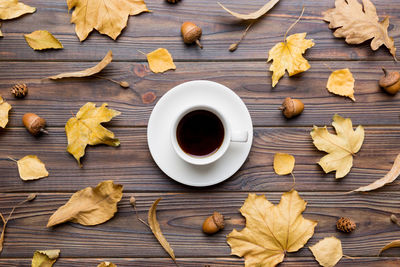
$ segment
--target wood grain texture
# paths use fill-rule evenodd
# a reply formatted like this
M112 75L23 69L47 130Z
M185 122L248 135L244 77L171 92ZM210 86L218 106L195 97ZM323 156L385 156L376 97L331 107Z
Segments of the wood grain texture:
M144 60L143 56L138 50L149 52L160 47L164 47L168 49L176 60L227 60L231 61L247 59L266 60L268 52L277 42L281 42L286 31L299 15L304 4L305 12L303 18L290 33L303 32L308 32L308 38L314 39L316 46L307 52L307 57L312 60L393 60L386 48L382 48L375 52L370 49L369 42L359 45L347 45L343 39L339 39L334 37L326 22L322 21L322 12L334 6L334 1L322 1L318 0L302 1L282 1L275 7L254 26L238 49L233 53L228 51L229 45L238 40L246 25L233 17L217 5L217 1L212 0L192 1L183 1L177 5L170 5L164 1L156 0L145 1L153 12L129 18L128 25L116 42L94 31L85 42L80 43L74 31L74 25L70 23L70 18L65 0L56 0L52 1L42 0L26 0L25 3L37 7L36 13L14 20L5 22L2 27L4 37L0 42L0 52L1 60L97 60L106 54L109 48L113 50L116 60ZM65 48L59 51L34 52L26 43L22 34L45 28L61 41ZM400 6L398 0L374 0L380 19L390 16L389 34L394 37L395 43L400 44ZM180 34L181 22L194 20L203 30L202 42L205 48L201 51L194 46L188 47L182 42ZM223 0L223 4L235 11L251 13L265 4L265 0L246 1L245 6L243 0Z

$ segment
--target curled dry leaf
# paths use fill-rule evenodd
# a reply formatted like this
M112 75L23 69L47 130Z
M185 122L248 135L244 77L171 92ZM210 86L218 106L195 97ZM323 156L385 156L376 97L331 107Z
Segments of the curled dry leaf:
M35 251L33 256L32 263L31 267L51 267L56 261L59 256L60 252L61 251L57 249L55 250L48 250L38 251L40 250Z
M399 247L400 247L400 240L395 240L393 241L392 241L383 247L379 252L378 256L381 255L382 252L390 248Z
M338 70L333 71L329 77L327 84L327 90L332 93L342 96L345 96L350 98L354 101L355 101L354 94L354 85L355 81L352 74L348 68L344 69Z
M98 73L106 67L112 60L112 52L113 51L109 50L105 57L95 66L84 70L73 72L60 73L60 74L53 76L47 78L52 79L54 79L52 80L64 78L79 77L87 77L95 74Z
M115 40L126 26L129 15L135 15L149 11L146 6L145 2L142 0L110 0L106 1L98 0L89 0L83 1L67 0L68 10L74 9L71 16L71 23L75 23L75 30L77 35L81 41L85 40L89 34L94 28L102 34L108 35L110 37Z
M123 186L118 184L114 184L110 179L109 181L104 181L100 183L94 188L88 187L73 194L67 203L59 208L49 219L47 227L51 227L58 224L70 221L84 225L95 225L103 223L112 218L117 211L117 203L121 200L122 196Z
M111 146L119 146L120 142L115 137L114 133L102 126L101 123L110 121L112 118L121 114L120 112L107 108L107 104L103 103L101 107L96 107L96 104L89 102L82 106L76 116L69 119L65 125L65 129L68 141L67 151L74 156L81 166L80 159L85 153L85 149L87 145L92 145L105 144Z
M360 124L354 132L351 118L344 118L336 114L333 117L333 121L332 125L335 129L337 134L335 135L328 132L327 127L320 127L314 126L312 131L310 132L314 144L318 150L327 152L329 154L321 158L318 163L327 174L332 171L336 171L336 179L341 178L348 174L353 164L353 157L360 149L364 140L364 129Z
M400 154L398 154L391 169L385 176L366 186L360 187L357 189L352 191L355 192L365 192L374 190L384 186L385 185L394 181L400 174Z
M219 5L226 11L237 18L245 20L256 19L257 19L264 15L265 14L276 5L279 1L280 0L271 0L258 10L252 13L248 14L242 14L235 12L232 11L223 6L222 4L218 2Z
M0 95L0 127L4 129L8 122L9 111L12 109L10 108L12 108L10 104L8 104Z
M314 245L309 247L315 258L321 266L328 267L332 267L336 265L343 256L341 241L335 237L331 236L333 237L327 237L320 241Z
M297 191L292 190L283 194L279 204L275 205L268 201L264 195L249 194L240 211L246 219L246 226L243 230L239 232L235 229L227 236L227 241L231 248L231 254L245 258L245 266L275 266L283 261L284 257L287 252L295 252L302 248L305 244L313 235L317 222L312 220L305 219L302 215L307 203L300 197Z
M117 267L117 265L116 265L111 262L106 261L101 263L96 267Z
M161 199L162 198L160 198L155 201L154 202L149 210L148 215L148 222L152 232L164 249L170 256L173 260L174 261L175 261L175 257L174 252L170 245L164 236L160 228L156 215L156 210L157 206Z
M149 64L149 68L155 73L161 73L171 69L176 69L176 67L173 61L173 59L171 55L166 48L159 48L158 49L151 52L146 55Z
M293 170L295 165L295 159L292 155L284 153L276 153L274 156L274 161L273 165L275 173L279 175L286 175L292 173Z
M59 49L63 48L63 46L60 41L56 38L49 32L46 30L38 30L28 34L24 35L25 39L29 46L35 50L54 49Z
M22 3L17 0L3 0L1 1L0 2L0 19L3 20L13 19L29 13L33 13L37 10L35 9L37 8L31 7Z
M25 181L30 180L34 180L46 177L49 175L48 171L47 171L44 163L35 155L28 155L17 161L18 168L19 174L21 179Z
M329 22L329 28L334 29L334 37L345 38L346 42L350 44L359 44L371 39L371 48L375 51L383 44L388 48L395 59L396 59L396 49L393 38L388 35L389 18L387 17L382 21L380 23L374 4L369 0L362 0L363 6L356 0L335 0L335 8L327 10L324 15L324 20Z

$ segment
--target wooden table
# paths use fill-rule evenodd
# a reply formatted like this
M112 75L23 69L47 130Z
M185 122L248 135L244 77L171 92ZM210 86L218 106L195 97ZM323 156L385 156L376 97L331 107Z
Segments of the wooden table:
M231 255L225 237L233 228L242 229L245 221L238 211L249 192L264 194L276 204L281 194L292 187L292 177L275 175L272 166L273 155L277 152L292 153L296 158L296 188L308 203L304 216L319 221L312 239L298 253L289 253L280 266L318 266L307 247L328 236L336 236L342 240L344 254L356 259L343 258L337 266L400 266L400 249L392 249L377 257L379 249L388 242L400 238L400 227L390 222L389 215L400 213L400 184L395 182L369 194L346 194L351 190L380 178L389 170L395 157L400 151L400 96L388 96L376 85L384 66L391 70L400 70L385 47L373 52L367 43L360 45L347 45L343 39L336 39L322 18L322 12L334 6L334 0L289 1L283 0L271 12L256 23L236 52L230 53L227 47L239 38L246 25L236 20L217 5L215 0L184 0L176 5L169 5L163 0L147 0L148 7L154 12L132 17L117 42L94 31L85 42L79 43L64 0L23 0L24 3L37 7L37 13L3 23L2 30L5 36L0 42L0 93L13 107L7 127L0 130L0 211L7 215L14 204L22 200L31 192L39 193L36 200L17 209L13 220L8 224L0 266L29 266L34 251L38 249L61 249L61 256L54 266L96 266L102 260L112 261L119 266L175 266L149 230L137 220L129 201L130 195L135 195L140 216L145 219L151 203L159 197L163 197L158 208L158 216L163 232L175 251L179 266L243 266L243 260ZM198 189L181 185L168 178L154 163L147 148L146 125L156 101L173 87L183 82L198 79L212 80L228 86L242 98L250 111L254 125L254 142L249 158L235 175L219 185ZM105 223L91 228L69 222L50 229L46 228L48 217L76 191L110 178L124 186L124 195L115 218ZM325 174L316 163L325 153L315 150L309 133L313 125L329 126L334 113L351 118L355 126L361 124L365 126L365 143L355 158L351 172L344 179L334 180L334 174ZM119 148L104 146L88 147L82 169L66 151L67 142L64 129L65 122L89 100L98 104L105 102L123 113L106 125L122 140ZM286 30L298 16L304 4L305 10L303 18L290 33L306 32L317 44L305 53L312 67L306 72L290 78L283 77L275 89L271 88L271 76L266 61L269 49L276 43L281 41ZM115 59L100 75L119 80L128 80L132 88L125 90L108 81L96 78L68 79L57 81L41 80L47 76L66 71L78 70L95 65L111 48ZM355 92L356 102L328 93L325 87L330 69L350 68L356 80ZM18 176L16 165L5 157L20 158L28 154L37 154L46 164L51 176L37 181L23 182ZM40 29L50 30L63 44L64 50L39 52L33 51L25 42L23 34ZM138 51L149 52L159 47L167 48L174 57L177 69L163 74L154 74L149 69L145 57ZM390 15L390 34L400 49L400 0L374 0L380 19ZM193 20L203 28L203 50L182 44L180 33L181 22ZM21 118L25 112L34 112L47 119L49 134L34 138L23 128ZM201 233L201 224L215 209L232 218L224 230L212 237ZM302 99L307 107L299 118L285 120L278 108L286 96ZM242 12L251 12L263 5L265 1L222 0L233 9ZM335 228L336 219L347 215L357 221L357 229L351 234L340 233ZM8 89L18 81L29 85L29 95L23 100L14 99ZM158 97L153 103L145 104L141 96L151 91Z

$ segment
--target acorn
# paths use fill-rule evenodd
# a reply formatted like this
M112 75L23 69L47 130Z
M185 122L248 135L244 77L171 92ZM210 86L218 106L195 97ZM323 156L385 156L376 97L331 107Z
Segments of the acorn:
M213 234L224 228L225 225L224 220L224 216L218 212L215 211L214 213L205 220L202 226L202 229L204 233L209 234Z
M385 68L382 68L384 74L379 81L379 84L387 93L395 95L400 89L400 73L396 71L392 72L388 72Z
M194 42L202 49L203 47L200 42L199 40L201 37L202 33L202 29L198 26L192 22L184 22L181 27L181 32L183 37L184 43L189 44L190 44Z
M281 109L284 116L289 119L302 113L304 109L304 105L301 100L297 99L293 99L289 97L286 97L281 107L279 108Z
M31 134L35 136L41 133L48 133L46 129L45 130L46 120L33 113L25 113L22 119L24 125Z

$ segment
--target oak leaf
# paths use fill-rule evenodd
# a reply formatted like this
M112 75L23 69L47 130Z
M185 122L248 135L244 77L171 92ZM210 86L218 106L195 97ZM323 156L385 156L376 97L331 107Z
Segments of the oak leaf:
M59 40L54 37L51 33L45 30L38 30L28 34L24 35L25 39L29 46L35 50L54 49L59 49L63 48L63 46Z
M75 30L77 35L81 41L85 40L91 31L95 29L101 33L107 35L115 40L126 26L129 15L135 15L149 11L146 6L145 2L142 0L110 0L106 1L100 0L67 0L68 10L75 8L71 16L71 23L75 23Z
M49 175L48 171L47 171L44 163L35 155L28 155L17 161L18 168L19 174L21 179L26 181L29 180L33 180L43 178L48 176Z
M5 128L8 123L8 120L9 112L11 109L12 108L10 104L8 104L0 95L0 126L1 128Z
M292 155L284 153L276 153L274 156L274 161L273 165L275 173L279 175L286 175L292 173L293 170L295 165L295 159Z
M60 250L56 249L58 250L44 250L40 251L38 250L34 252L34 255L32 259L32 267L51 267L56 261L59 256L60 252Z
M101 123L105 122L109 122L112 118L121 114L120 112L107 108L107 104L103 103L101 107L96 107L96 104L89 102L82 106L76 116L69 119L65 125L65 129L68 141L67 151L77 160L79 165L81 166L80 159L85 153L85 149L87 145L92 145L105 144L111 146L119 146L120 144L119 140L115 138L114 133L102 126Z
M117 267L117 265L116 265L111 262L108 262L106 261L101 263L96 267Z
M296 190L292 190L283 194L279 204L275 205L268 201L264 195L249 194L240 211L246 219L246 226L243 230L239 232L235 229L227 236L227 242L231 246L232 254L245 258L245 266L275 266L283 261L286 252L295 252L302 248L309 239L313 236L315 227L317 223L316 221L305 219L302 215L307 203L301 198Z
M346 96L350 98L354 101L355 101L354 92L354 85L355 81L352 74L348 68L344 69L338 70L333 71L329 77L327 84L327 90L332 93L342 96Z
M308 48L314 47L314 42L311 40L305 39L307 33L298 33L288 36L285 41L277 44L269 51L269 55L268 62L274 60L269 70L273 72L272 79L272 86L275 87L279 80L285 73L286 69L290 77L294 75L308 70L310 66L307 60L302 56Z
M49 77L48 78L53 80L57 79L66 78L81 77L85 77L90 76L96 74L105 68L112 60L112 52L113 51L109 50L105 57L96 65L93 67L79 71L73 72L69 72L61 73L57 75Z
M176 67L173 61L173 59L171 55L166 48L158 48L158 49L151 52L147 54L147 59L149 64L149 68L155 73L161 73L171 69L176 69Z
M353 164L353 157L360 149L363 143L364 137L364 129L360 124L354 132L353 128L351 118L344 118L336 114L333 117L333 121L332 126L335 128L337 135L332 134L328 132L327 127L320 127L314 126L312 131L310 132L314 144L318 150L327 152L329 154L321 158L318 163L327 174L332 171L336 171L336 179L341 178L348 174Z
M88 187L74 193L66 204L57 209L57 210L49 219L47 227L51 227L55 225L69 221L83 225L97 225L105 222L112 218L117 211L117 203L121 200L122 196L123 186L118 184L114 184L110 179L109 181L104 181L100 183L94 188Z
M378 256L381 255L382 252L390 248L400 247L400 240L396 240L392 241L387 244L383 247L381 249L378 254Z
M242 14L235 12L232 11L223 6L222 4L218 2L219 5L226 11L237 18L245 20L248 20L253 19L251 20L257 19L264 15L265 14L276 5L279 1L280 0L271 0L258 10L249 14Z
M395 59L396 59L396 49L393 38L388 35L389 18L387 17L382 21L380 23L374 4L369 0L362 0L363 6L356 0L335 0L335 8L327 10L324 15L324 20L329 22L329 28L334 29L334 37L345 38L346 42L350 44L359 44L371 39L372 39L370 46L375 51L383 44L388 48Z
M328 267L332 267L336 265L340 260L343 256L341 241L335 237L331 236L333 237L327 237L320 241L314 245L309 247L315 258L321 266Z
M0 3L0 18L1 20L5 20L17 18L25 14L32 13L36 12L36 8L32 7L29 6L22 3L17 0L1 0Z

